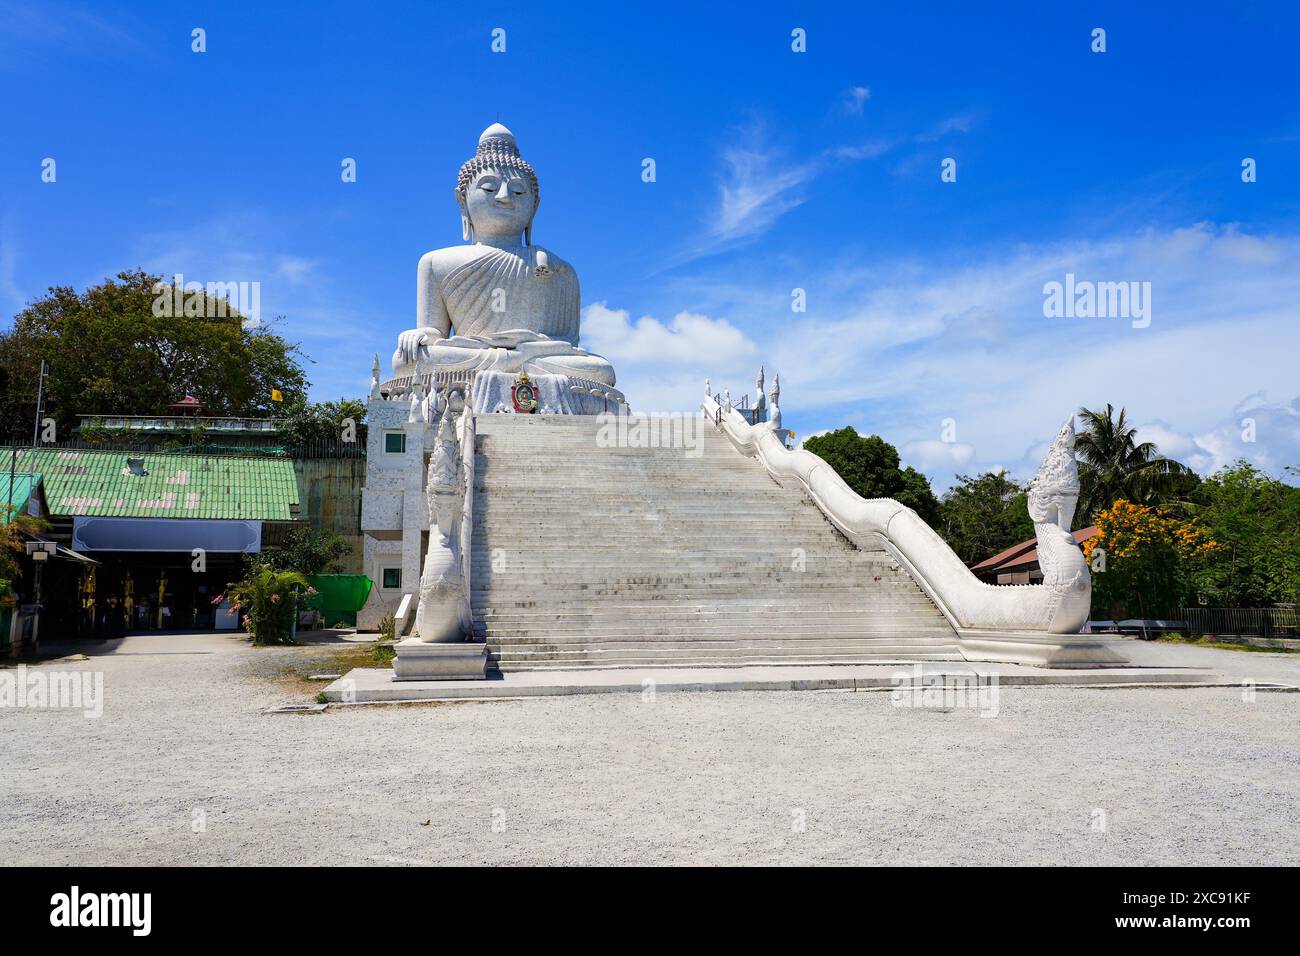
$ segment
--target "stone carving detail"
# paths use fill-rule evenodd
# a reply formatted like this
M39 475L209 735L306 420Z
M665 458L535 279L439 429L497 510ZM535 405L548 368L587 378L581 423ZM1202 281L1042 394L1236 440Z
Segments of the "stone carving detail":
M1045 577L1042 585L990 585L976 579L946 543L911 510L893 499L864 499L854 493L825 461L803 448L787 449L779 436L779 385L774 376L769 421L754 425L710 396L701 405L706 416L716 421L741 453L757 458L779 484L791 484L807 493L843 533L858 546L884 547L930 596L955 629L964 655L973 660L1000 660L1047 664L1120 663L1123 659L1095 639L1078 633L1089 618L1091 583L1088 567L1068 530L1079 493L1072 418L1061 430L1034 484L1029 501Z
M453 425L451 412L447 409L439 418L428 473L426 492L430 521L429 546L420 580L416 630L420 640L427 643L453 642L463 640L467 632L463 618L463 607L467 599L468 582L465 576L462 552L464 546L462 517L467 490L462 478L462 462L467 458L472 469L473 451L462 454L461 440L467 433L473 435L468 419L473 413L467 410L462 414L459 429ZM472 494L472 480L468 494Z
M1071 599L1081 598L1090 605L1090 574L1085 560L1071 533L1072 523L1080 491L1075 445L1074 419L1072 415L1061 428L1035 478L1031 481L1027 498L1028 511L1035 528L1040 566L1043 575L1042 586L1058 598L1058 605L1074 603Z

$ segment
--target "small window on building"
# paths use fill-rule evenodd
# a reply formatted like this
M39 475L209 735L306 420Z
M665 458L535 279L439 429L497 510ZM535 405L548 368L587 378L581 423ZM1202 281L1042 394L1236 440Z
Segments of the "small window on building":
M387 453L401 454L405 452L405 440L406 436L404 432L386 432L384 436L385 445L384 450Z
M401 587L401 568L385 568L382 572L382 587L385 589L396 589Z

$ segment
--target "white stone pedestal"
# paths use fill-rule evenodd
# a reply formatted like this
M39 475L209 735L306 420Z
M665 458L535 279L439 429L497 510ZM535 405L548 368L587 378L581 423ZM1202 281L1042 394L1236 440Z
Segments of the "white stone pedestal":
M1044 632L1021 632L963 628L958 630L959 649L965 660L972 662L997 662L1055 668L1088 668L1125 665L1129 661L1110 646L1105 635L1085 634L1052 634Z
M396 647L396 657L393 663L394 681L425 680L480 680L485 678L488 658L487 648L484 643L470 642L428 643L415 638L409 638L398 643Z

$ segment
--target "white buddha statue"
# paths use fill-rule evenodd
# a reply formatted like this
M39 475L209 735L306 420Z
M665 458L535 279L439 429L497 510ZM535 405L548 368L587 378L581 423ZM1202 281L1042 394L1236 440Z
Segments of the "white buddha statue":
M608 397L622 402L611 363L579 347L580 295L578 276L570 264L532 242L532 224L539 202L538 180L533 168L521 157L514 135L501 124L493 124L481 134L475 156L461 166L455 193L461 212L462 234L467 244L437 249L422 255L417 268L417 328L401 333L392 367L396 376L428 372L495 372L513 376L523 371L546 392L547 377L568 376L550 384L589 396L592 383L607 391Z

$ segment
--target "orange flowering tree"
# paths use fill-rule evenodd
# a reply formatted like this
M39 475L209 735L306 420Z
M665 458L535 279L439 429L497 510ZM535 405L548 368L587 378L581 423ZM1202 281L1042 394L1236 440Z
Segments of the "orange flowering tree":
M1084 543L1084 554L1093 570L1093 616L1150 618L1172 616L1191 593L1196 572L1214 553L1218 546L1205 529L1195 522L1178 518L1159 508L1139 505L1120 499L1096 515L1098 534Z

